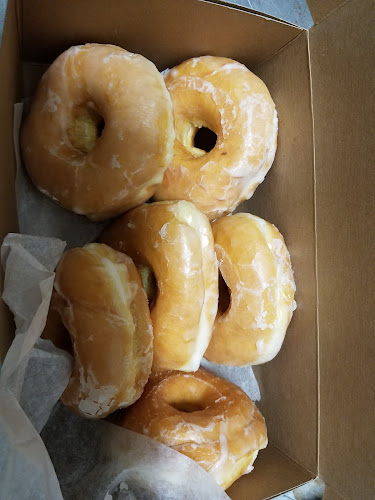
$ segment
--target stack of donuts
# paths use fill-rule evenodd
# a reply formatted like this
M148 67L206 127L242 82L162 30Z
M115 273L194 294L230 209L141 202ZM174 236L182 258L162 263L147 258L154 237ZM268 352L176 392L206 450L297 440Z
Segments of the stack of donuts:
M24 164L37 189L61 206L96 221L111 219L97 242L65 252L58 266L44 336L74 355L74 367L69 384L62 396L63 403L86 418L103 418L116 411L117 424L155 439L194 459L226 490L239 476L250 471L259 450L268 445L264 419L249 397L235 385L199 367L203 357L214 363L234 366L253 365L268 362L279 352L294 309L294 283L289 253L280 232L270 223L247 213L232 214L240 202L251 197L271 166L276 152L278 121L274 103L264 83L241 63L226 58L206 56L190 59L161 75L150 60L112 45L88 44L71 48L58 57L42 77L21 130L21 145Z

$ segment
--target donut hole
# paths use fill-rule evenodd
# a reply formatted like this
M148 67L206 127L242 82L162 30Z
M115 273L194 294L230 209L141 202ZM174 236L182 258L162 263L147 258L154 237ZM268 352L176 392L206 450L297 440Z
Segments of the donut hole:
M177 410L184 413L193 413L199 411L205 410L205 406L202 405L195 402L185 401L177 401L179 402L170 403L170 407L171 406Z
M146 293L150 309L154 306L156 300L157 294L157 283L156 278L151 268L145 265L141 264L137 264L136 266Z
M225 281L221 273L219 271L219 289L218 310L218 314L221 315L225 313L228 309L230 305L230 290Z
M97 126L97 130L98 138L101 137L104 130L105 125L105 121L103 117L100 117L100 119Z
M69 139L73 147L83 153L86 154L92 151L98 139L102 136L105 126L105 120L98 112L92 102L90 102L84 105L76 106L73 110L73 114L72 119L67 131Z
M196 132L193 141L193 145L194 147L204 151L207 153L212 150L215 146L217 141L217 134L210 129L202 126Z
M167 404L176 410L183 413L193 413L202 411L215 404L215 402L220 396L219 392L215 390L212 386L197 378L188 374L174 377L168 380L167 384L164 387L164 399Z

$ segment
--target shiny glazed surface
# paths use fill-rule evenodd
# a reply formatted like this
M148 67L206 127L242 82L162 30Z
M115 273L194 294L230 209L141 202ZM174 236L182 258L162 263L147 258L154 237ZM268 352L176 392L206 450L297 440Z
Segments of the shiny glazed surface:
M141 398L130 408L126 410L120 420L121 425L127 428L154 438L193 459L215 478L217 482L225 489L244 473L250 472L258 451L267 445L267 433L264 419L254 404L243 391L233 384L212 374L205 370L201 369L194 373L186 373L175 371L152 373Z
M275 226L258 217L248 214L236 214L219 219L212 223L216 251L220 272L228 288L230 296L230 302L226 310L219 310L210 344L205 354L205 358L216 363L230 365L260 364L270 360L279 352L296 305L294 298L295 287L289 254L283 238Z
M251 197L257 186L261 183L272 164L276 149L278 122L274 103L264 83L243 65L233 60L220 57L203 56L191 59L170 70L165 77L165 83L171 95L174 111L176 136L173 160L165 172L162 184L155 193L155 199L160 200L184 199L191 201L212 220L233 211L240 202ZM203 126L217 134L216 146L208 152L194 146L194 139L197 132Z
M130 211L112 223L102 234L101 241L131 257L136 264L142 264L151 268L155 276L158 290L155 304L150 311L154 332L154 358L153 369L178 369L186 371L197 370L211 337L212 329L217 310L218 296L218 271L211 227L206 217L191 203L184 201L177 202L162 202L146 204Z
M174 131L171 99L162 78L153 63L141 56L112 45L87 44L72 47L59 56L42 77L33 100L30 112L22 127L21 134L22 156L28 172L38 189L63 207L96 220L106 219L120 214L146 201L155 191L173 154Z
M63 322L70 334L74 353L74 363L73 372L69 383L61 398L64 403L85 417L93 418L104 417L117 409L131 405L140 397L151 370L153 350L153 339L152 328L146 296L137 271L130 258L102 244L91 244L84 247L71 250L64 254L57 268L55 283L55 291L59 302L57 306Z

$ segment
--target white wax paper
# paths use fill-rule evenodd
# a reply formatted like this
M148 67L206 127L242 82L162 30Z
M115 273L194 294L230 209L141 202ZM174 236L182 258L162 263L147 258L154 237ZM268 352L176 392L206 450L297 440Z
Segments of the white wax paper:
M1 443L0 464L0 498L9 500L38 499L62 499L59 485L50 459L38 432L46 422L53 406L59 398L69 380L72 366L70 356L54 347L51 342L38 339L45 325L54 279L54 269L65 247L65 242L51 238L40 238L11 234L5 238L1 251L2 264L5 271L3 299L13 312L16 326L16 335L4 361L0 376L0 439ZM44 370L49 364L54 370Z
M178 452L147 437L119 427L106 421L87 420L69 411L60 404L43 430L42 436L54 464L64 498L68 500L74 500L83 498L93 500L126 500L204 500L211 499L224 500L229 498L213 479L196 463Z
M252 401L258 401L261 399L259 387L251 365L241 366L242 367L230 366L226 366L212 363L203 358L201 364L201 366L217 375L230 381L238 386L249 396Z

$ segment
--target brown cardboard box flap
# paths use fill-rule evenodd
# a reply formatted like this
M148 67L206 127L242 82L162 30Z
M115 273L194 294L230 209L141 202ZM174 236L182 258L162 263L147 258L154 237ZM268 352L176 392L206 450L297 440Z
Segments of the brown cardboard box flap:
M374 382L375 346L374 298L375 294L374 229L374 192L375 180L374 157L374 79L373 74L374 38L374 3L370 0L352 0L311 30L310 43L316 158L316 209L319 336L320 402L319 474L345 498L375 499L375 386Z
M350 0L307 0L307 3L315 24L319 23L322 20L343 4Z
M111 43L122 46L128 50L138 52L152 60L160 69L164 69L169 65L174 65L190 57L209 54L214 55L231 56L253 67L261 61L271 56L302 31L298 28L281 23L271 23L266 18L223 6L195 0L167 0L159 1L139 0L125 3L120 0L90 0L55 2L52 10L48 0L23 0L23 59L38 62L50 62L61 52L71 45L95 41L99 43Z
M345 500L337 491L330 487L331 486L326 485L324 493L324 500Z
M243 476L232 485L227 491L228 497L238 500L261 500L272 497L277 494L284 492L310 480L313 476L283 454L275 447L269 444L265 450L261 450L258 457L253 471L248 475Z
M270 60L256 68L256 73L265 81L275 101L279 119L278 149L275 161L265 180L257 189L253 197L239 208L264 218L277 226L283 235L290 251L295 275L297 309L294 314L281 351L274 360L256 368L256 374L261 386L262 399L258 405L266 417L272 443L308 470L317 473L317 347L314 214L313 140L307 36L304 32Z

